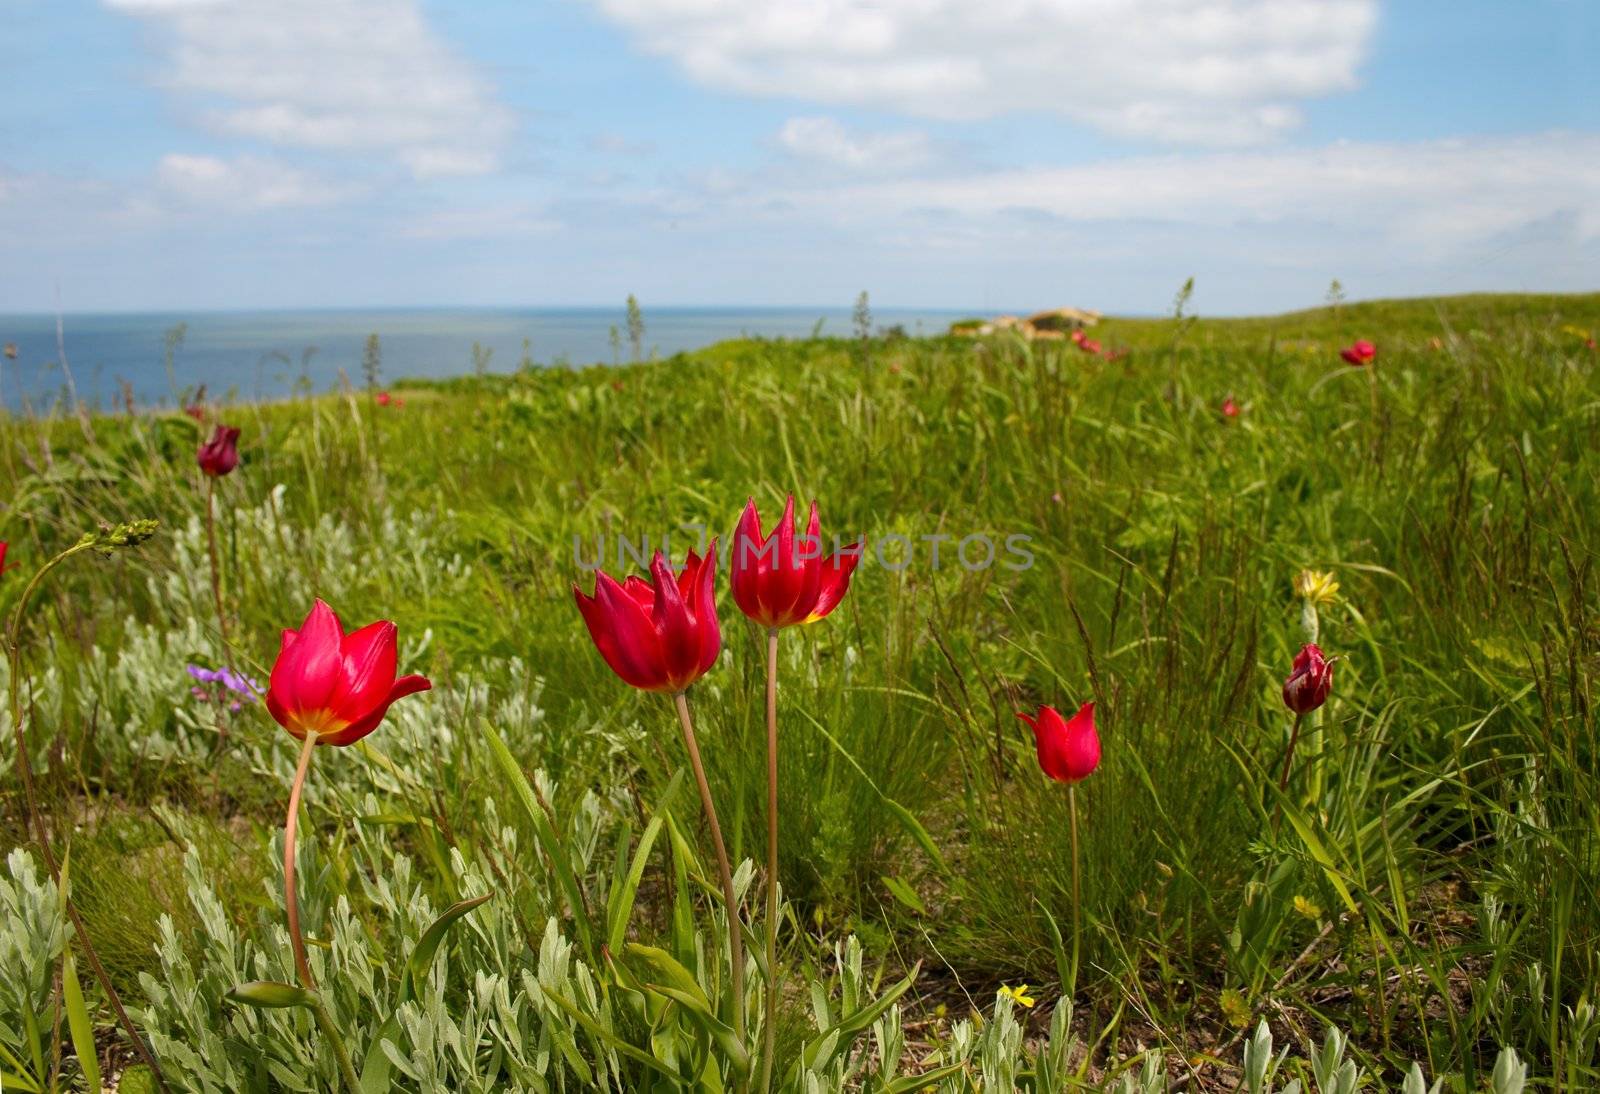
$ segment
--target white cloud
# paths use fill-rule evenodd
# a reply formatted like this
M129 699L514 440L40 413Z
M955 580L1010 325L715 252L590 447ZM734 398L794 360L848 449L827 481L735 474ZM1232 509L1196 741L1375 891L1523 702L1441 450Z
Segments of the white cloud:
M634 32L646 50L675 59L695 80L737 92L885 108L942 119L977 119L1013 111L1053 111L1122 137L1183 144L1244 145L1263 141L1299 125L1299 101L1353 88L1376 21L1377 0L957 0L592 0L606 15Z
M512 126L511 116L471 67L430 29L416 0L103 0L109 7L149 21L167 32L170 49L161 82L192 102L206 124L217 132L287 146L393 156L419 177L483 173L494 169Z
M797 117L788 120L778 133L779 144L793 156L855 171L898 171L916 168L932 159L932 148L926 135L919 132L853 133L836 120L828 117Z
M1565 217L1582 241L1600 236L1600 136L1554 133L1533 136L1398 143L1340 143L1320 148L1143 157L1078 166L991 171L954 177L874 182L787 195L790 201L842 222L894 217L904 213L970 220L1044 220L1072 224L1163 223L1203 232L1230 230L1280 232L1287 246L1308 230L1330 230L1363 246L1420 248L1435 256L1555 216Z
M156 170L157 181L163 189L190 205L255 210L330 204L351 196L355 191L352 187L328 182L273 160L248 156L227 160L210 156L173 153L161 157Z

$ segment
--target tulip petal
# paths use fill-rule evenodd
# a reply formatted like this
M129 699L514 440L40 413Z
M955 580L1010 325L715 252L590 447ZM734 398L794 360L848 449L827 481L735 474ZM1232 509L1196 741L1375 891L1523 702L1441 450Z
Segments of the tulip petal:
M660 647L667 676L675 689L695 676L701 652L693 621L673 573L662 552L658 551L653 557L651 567L656 596L652 622L660 639Z
M814 622L827 616L842 600L848 591L850 580L864 553L864 539L836 552L821 564L822 582L814 605L804 622Z
M596 594L591 608L583 612L597 647L614 671L631 686L652 690L662 690L665 686L660 640L654 624L646 609L630 596L612 579L602 571L597 575ZM580 608L584 607L580 596Z
M325 709L341 675L342 665L341 647L343 632L337 616L326 603L318 598L297 635L291 640L287 639L272 672L269 683L280 704L292 719Z
M388 708L396 701L408 695L432 689L431 680L419 674L411 674L395 680L382 702L370 711L343 728L319 738L319 742L335 746L349 746L373 732L386 716Z
M696 679L713 667L720 652L721 639L715 601L715 575L717 555L717 542L714 538L709 545L707 557L694 569L695 584L690 604L699 638L699 654L696 666ZM696 560L691 551L690 560Z
M355 721L366 716L373 708L384 702L397 672L397 652L396 629L392 622L381 620L357 630L344 637L341 644L342 666L341 676L328 701L328 707L344 720Z

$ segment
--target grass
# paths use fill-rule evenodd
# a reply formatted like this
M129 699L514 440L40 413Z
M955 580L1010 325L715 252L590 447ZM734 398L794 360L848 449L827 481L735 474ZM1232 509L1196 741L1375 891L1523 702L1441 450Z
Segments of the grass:
M1105 763L1081 790L1086 931L1076 1019L1101 1045L1095 1072L1138 1043L1169 1046L1207 1082L1230 1082L1226 1051L1259 1016L1304 1042L1336 1022L1368 1068L1393 1075L1410 1058L1471 1088L1508 1044L1559 1090L1597 1082L1592 1002L1600 968L1600 827L1594 705L1600 641L1595 605L1600 362L1583 338L1600 328L1600 296L1485 296L1358 304L1266 319L1108 320L1095 335L1123 357L1089 357L1069 344L960 339L737 342L643 366L556 369L397 386L399 409L354 393L221 409L245 433L241 468L220 484L220 535L234 640L253 674L265 680L277 639L322 594L352 623L386 616L400 625L403 661L441 684L425 706L371 738L376 753L320 761L311 792L333 844L325 893L372 906L336 848L381 823L436 903L454 898L450 853L473 848L500 863L536 947L540 880L481 805L497 786L473 725L496 725L527 769L545 772L555 813L581 838L584 812L655 801L678 764L670 709L611 677L582 630L569 590L602 535L615 573L615 536L728 534L748 494L771 519L787 492L821 501L824 534L906 544L863 565L841 610L783 643L782 878L795 915L788 960L803 965L851 930L893 968L925 962L914 1010L936 1024L1007 983L1035 985L1039 1028L1059 993L1053 929L1071 920L1065 793L1040 775L1016 709L1097 700ZM9 560L23 569L0 586L8 615L23 576L97 522L156 516L164 533L137 552L64 569L37 605L27 650L36 761L88 924L129 997L156 967L154 914L189 917L179 844L196 841L236 929L259 938L292 742L256 707L234 715L189 697L185 662L217 663L193 422L179 415L0 422ZM724 658L692 696L733 857L760 859L764 840L763 644L723 593ZM1322 726L1271 824L1289 720L1276 692L1303 637L1291 578L1306 566L1334 571L1342 589L1321 615L1322 646L1341 658ZM24 844L21 797L4 774L0 840ZM968 570L952 553L978 532L999 545L995 566ZM1346 368L1336 350L1359 336L1379 344L1374 368ZM668 929L666 894L645 876L643 924Z

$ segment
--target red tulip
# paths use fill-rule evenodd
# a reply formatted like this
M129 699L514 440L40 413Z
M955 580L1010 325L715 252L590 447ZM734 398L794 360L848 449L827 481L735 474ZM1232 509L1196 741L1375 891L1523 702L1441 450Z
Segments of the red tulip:
M384 407L390 406L392 401L392 397L388 391L381 391L376 394L374 398L377 405Z
M0 539L0 573L2 573L8 568L5 561L6 555L8 548L8 542Z
M716 540L703 559L690 550L683 571L676 578L662 552L656 552L651 564L651 581L630 575L621 586L602 571L597 573L594 596L587 596L574 585L573 592L593 641L610 668L629 685L645 690L680 693L712 667L720 651L720 632L715 603Z
M1232 396L1225 398L1221 406L1221 412L1224 417L1228 419L1233 419L1238 417L1240 413L1240 408Z
M1052 779L1069 784L1078 782L1092 774L1100 762L1101 748L1094 721L1094 702L1084 704L1070 720L1064 720L1055 707L1042 706L1035 718L1021 712L1017 716L1032 728L1035 735L1038 760L1042 771Z
M1081 345L1087 336L1081 328L1076 328L1071 331L1070 340L1076 345Z
M1096 340L1085 337L1077 343L1080 349L1086 353L1097 354L1101 351L1101 344Z
M816 502L811 503L807 531L801 538L795 535L793 495L787 498L784 513L771 535L762 540L760 519L753 499L749 500L736 528L731 566L731 584L736 603L746 616L765 627L778 628L821 620L833 610L848 591L850 578L862 555L864 540L824 557Z
M396 678L397 659L396 627L385 619L346 634L335 612L319 598L299 631L283 630L281 650L272 669L265 704L272 715L291 735L303 740L309 731L318 733L318 744L349 745L370 733L379 725L391 704L404 696L432 688L428 678L415 674Z
M1375 359L1377 352L1375 345L1371 342L1366 340L1359 340L1340 352L1341 358L1350 365L1357 366L1364 366Z
M238 462L237 442L240 435L240 429L219 424L210 440L199 446L197 457L199 465L206 474L216 477L225 476L235 469Z
M1304 715L1322 706L1328 697L1332 687L1333 667L1316 644L1306 644L1294 659L1292 671L1283 685L1283 699L1287 707L1298 715Z

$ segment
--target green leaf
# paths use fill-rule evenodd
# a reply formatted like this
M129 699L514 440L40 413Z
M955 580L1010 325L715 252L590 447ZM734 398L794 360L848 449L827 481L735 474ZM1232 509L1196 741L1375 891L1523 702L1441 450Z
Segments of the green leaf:
M920 915L926 915L927 909L913 888L899 877L884 876L881 880L890 893L899 903Z
M963 1061L926 1071L918 1075L901 1077L885 1085L883 1094L906 1094L927 1089L946 1079L962 1073L968 1067Z
M632 859L630 867L622 883L614 888L608 901L607 916L607 944L614 953L622 948L627 925L635 903L637 891L654 844L664 825L666 811L682 782L683 772L681 767L671 778L641 839Z
M540 806L526 777L506 744L494 729L484 724L483 733L496 764L544 848L572 912L574 923L585 954L592 963L594 956L592 936L585 912L585 903L571 867L569 855L546 814Z
M807 1043L795 1067L818 1068L826 1065L827 1060L841 1047L848 1044L851 1037L870 1026L911 988L920 969L920 962L906 977L877 999L859 1008Z
M63 955L63 998L72 1043L88 1090L99 1091L102 1085L92 1020L85 1002L71 949Z
M239 985L225 994L224 999L231 1002L260 1008L275 1009L298 1007L310 1008L314 1006L314 999L310 992L302 988L280 982L254 981Z
M398 1002L403 1003L415 999L418 987L426 978L438 949L449 929L454 923L469 912L491 899L494 894L490 892L475 898L459 901L446 910L427 930L419 940L408 961L401 982Z

